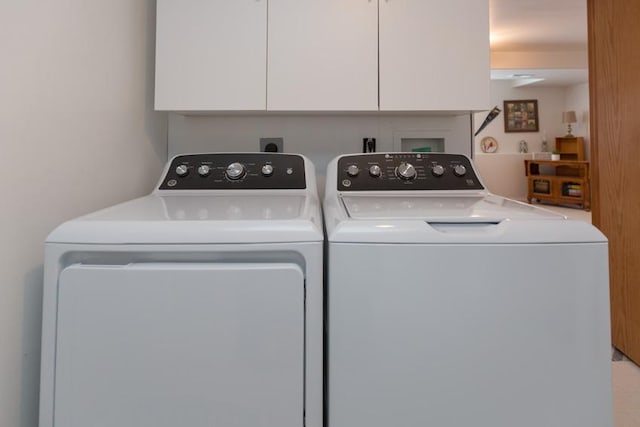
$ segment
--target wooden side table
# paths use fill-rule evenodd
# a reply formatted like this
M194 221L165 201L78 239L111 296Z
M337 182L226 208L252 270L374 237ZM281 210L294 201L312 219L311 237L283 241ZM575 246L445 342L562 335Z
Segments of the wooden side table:
M555 137L555 149L559 152L561 156L561 160L570 160L583 161L585 160L584 145L584 141L583 137Z
M582 206L584 210L590 210L589 161L561 160L555 161L549 160L525 160L525 171L528 182L527 202L531 203L533 199L559 204L577 204Z

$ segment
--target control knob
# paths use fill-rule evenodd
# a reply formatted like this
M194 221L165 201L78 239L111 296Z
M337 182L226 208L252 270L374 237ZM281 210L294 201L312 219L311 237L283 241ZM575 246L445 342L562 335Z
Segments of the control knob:
M242 178L245 174L246 173L245 168L241 163L233 162L235 163L232 163L227 166L225 174L228 179L233 180L237 180Z
M347 174L352 177L354 177L358 175L359 173L359 169L357 165L352 165L354 164L350 165L349 165L347 169Z
M466 167L463 165L459 164L454 167L454 174L459 177L461 177L465 175L466 173Z
M209 175L210 173L210 167L207 165L201 165L198 169L198 174L203 177L205 177Z
M188 175L189 171L187 166L185 165L180 165L178 166L177 166L175 171L178 176L181 177Z
M436 177L440 177L444 175L445 171L445 168L441 165L438 164L438 165L433 166L432 170L432 174Z
M396 169L396 175L400 178L404 180L410 180L415 178L417 174L415 167L411 164L406 162L401 162Z
M372 165L371 167L370 165L369 172L370 176L374 177L376 178L381 176L381 169L379 165Z
M269 164L266 164L262 166L261 171L262 175L267 177L272 175L273 173L273 166Z

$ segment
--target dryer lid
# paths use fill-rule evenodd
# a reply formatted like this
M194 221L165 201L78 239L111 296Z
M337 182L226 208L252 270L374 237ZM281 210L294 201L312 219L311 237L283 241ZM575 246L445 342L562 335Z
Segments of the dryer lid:
M242 195L207 195L159 196L155 194L130 201L69 221L56 228L47 238L47 243L112 244L180 244L308 242L323 241L322 219L317 199L298 194L286 195L263 194L257 193Z
M153 195L137 199L96 212L85 216L79 219L87 221L244 221L284 221L304 218L310 202L309 198L303 195L281 195L263 192L255 192L251 194L230 194L220 193L213 195L165 195L161 196Z

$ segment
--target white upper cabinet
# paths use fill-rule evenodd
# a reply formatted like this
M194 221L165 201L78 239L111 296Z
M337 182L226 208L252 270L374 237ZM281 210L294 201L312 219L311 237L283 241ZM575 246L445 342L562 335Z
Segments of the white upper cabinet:
M160 110L266 110L267 0L157 0L156 63L155 109Z
M490 55L489 38L489 6L487 0L379 0L380 110L385 111L416 110L483 110L489 108Z
M190 111L430 111L459 111L489 109L489 0L157 0L156 69L155 108L159 110Z
M378 110L378 0L269 0L268 23L268 53L267 110L325 111Z

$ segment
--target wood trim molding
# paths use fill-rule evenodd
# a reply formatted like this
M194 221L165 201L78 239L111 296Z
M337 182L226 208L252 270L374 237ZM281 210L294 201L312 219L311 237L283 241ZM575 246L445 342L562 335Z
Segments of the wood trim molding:
M613 344L634 361L640 362L640 158L640 57L637 52L640 41L640 28L637 24L637 18L640 14L640 3L636 0L619 0L613 1L587 0L589 55L589 71L591 139L593 222L609 239L610 280L612 335Z

